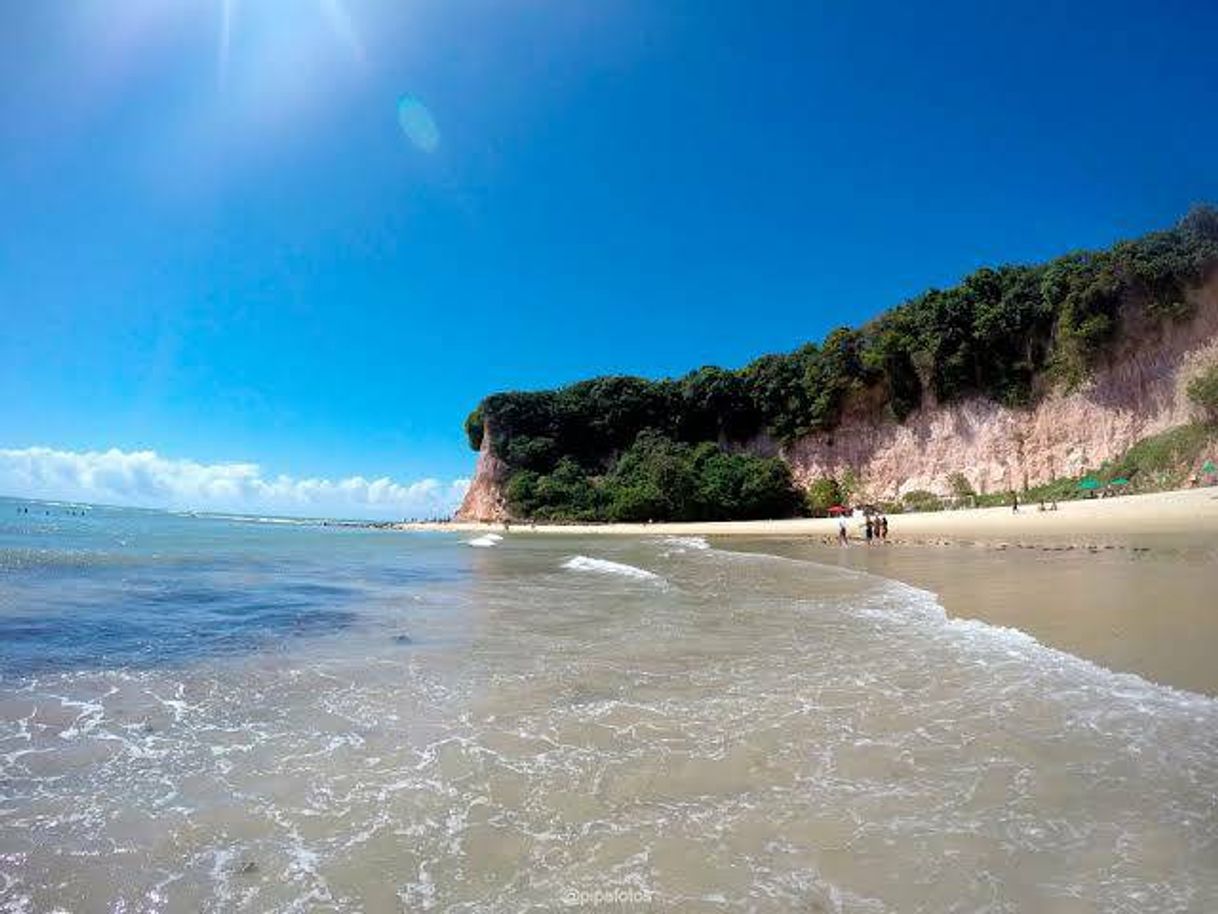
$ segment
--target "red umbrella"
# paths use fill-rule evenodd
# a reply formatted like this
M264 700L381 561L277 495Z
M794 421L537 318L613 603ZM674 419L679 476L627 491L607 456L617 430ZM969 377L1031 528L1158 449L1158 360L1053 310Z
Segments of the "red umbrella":
M848 513L848 509L840 505L834 505L829 508L828 512L830 516L837 516Z

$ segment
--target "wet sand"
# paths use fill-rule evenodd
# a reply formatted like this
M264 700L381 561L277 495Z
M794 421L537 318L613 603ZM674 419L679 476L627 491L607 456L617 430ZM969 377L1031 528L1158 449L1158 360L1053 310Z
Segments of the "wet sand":
M1196 536L1179 534L1092 536L1082 545L1074 538L1044 537L1018 543L988 538L953 544L900 543L842 548L807 540L726 538L714 544L721 548L779 554L857 569L904 582L935 593L950 615L1022 630L1043 643L1117 671L1135 673L1153 682L1218 697L1218 535L1204 533Z

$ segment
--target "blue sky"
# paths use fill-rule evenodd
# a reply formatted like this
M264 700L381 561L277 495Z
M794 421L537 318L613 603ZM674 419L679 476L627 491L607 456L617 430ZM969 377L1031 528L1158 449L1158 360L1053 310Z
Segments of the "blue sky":
M31 447L49 448L70 463L88 452L149 452L202 467L256 464L259 478L441 480L440 493L473 468L460 423L481 396L493 390L547 386L598 373L676 374L708 362L734 366L857 321L985 263L1032 260L1169 225L1195 201L1218 200L1218 70L1212 56L1218 9L1213 3L673 3L422 0L68 0L3 4L0 48L0 448L29 464ZM434 120L438 143L412 143L397 118L403 96L422 102ZM0 488L22 488L32 479L0 464ZM41 470L38 492L53 492L56 476ZM397 501L368 512L407 510ZM154 484L144 500L166 500Z

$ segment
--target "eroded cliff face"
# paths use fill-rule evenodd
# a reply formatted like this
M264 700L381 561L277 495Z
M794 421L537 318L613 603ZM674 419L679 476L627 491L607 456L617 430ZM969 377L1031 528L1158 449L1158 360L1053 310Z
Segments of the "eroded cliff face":
M488 424L484 430L473 479L454 517L458 521L502 521L508 517L504 488L507 480L508 466L493 454L490 447L491 437L490 429Z
M1064 476L1076 475L1124 452L1138 440L1194 418L1184 388L1195 371L1218 358L1218 278L1193 294L1196 309L1191 320L1155 327L1126 327L1120 347L1083 388L1070 392L1052 392L1031 409L1013 410L980 398L945 405L927 404L902 422L873 415L850 415L830 434L813 434L780 451L801 485L851 469L858 474L863 497L886 500L917 489L949 495L948 476L960 471L978 492L1016 490Z
M1084 387L1071 392L1053 391L1031 408L1017 411L978 397L946 405L927 403L901 423L863 406L848 412L833 433L810 435L783 449L763 437L749 444L749 451L783 456L801 485L851 470L858 476L861 498L892 499L916 489L949 495L948 476L960 471L978 493L1017 490L1059 477L1077 475L1121 454L1140 439L1194 419L1184 388L1200 367L1218 361L1218 281L1217 277L1190 296L1197 307L1191 319L1165 325L1124 327L1120 346ZM489 451L490 433L486 431L472 484L456 516L461 520L498 521L508 516L503 489L509 468Z

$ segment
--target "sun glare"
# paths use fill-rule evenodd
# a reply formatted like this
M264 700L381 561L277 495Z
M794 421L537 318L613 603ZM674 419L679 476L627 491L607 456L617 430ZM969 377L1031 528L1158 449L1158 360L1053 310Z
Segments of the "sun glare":
M362 64L365 60L365 50L357 28L343 0L316 0L316 9L336 41L347 49L353 60ZM227 82L234 32L240 13L240 0L219 0L219 32L217 52L217 66L219 83L223 86ZM296 8L294 3L291 10L285 9L279 15L290 16Z
M221 86L226 82L231 41L231 34L233 11L236 0L220 0L221 7L220 16L221 20L218 50L218 76Z

